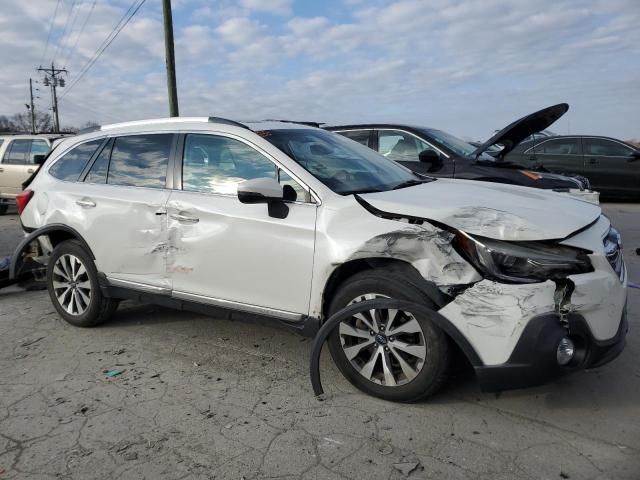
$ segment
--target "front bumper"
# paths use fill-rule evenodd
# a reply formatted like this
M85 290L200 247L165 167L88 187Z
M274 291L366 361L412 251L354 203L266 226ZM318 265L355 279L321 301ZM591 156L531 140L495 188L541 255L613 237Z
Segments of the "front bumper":
M551 313L535 317L527 325L507 362L499 365L474 366L482 391L497 391L536 386L560 377L565 374L581 369L598 367L615 359L625 347L628 324L625 305L615 336L607 340L598 340L594 338L585 318L578 314L569 314L567 318L568 330L561 323L557 314ZM572 361L566 366L559 366L556 360L556 348L561 339L568 335L576 346L576 352Z

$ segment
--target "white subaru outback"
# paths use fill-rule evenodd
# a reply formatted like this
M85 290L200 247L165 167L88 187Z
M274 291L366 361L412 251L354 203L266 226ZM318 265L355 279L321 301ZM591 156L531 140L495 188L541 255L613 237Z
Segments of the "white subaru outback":
M428 316L393 310L372 310L344 320L329 338L330 351L339 368L355 386L373 395L407 402L432 394L441 385L454 350L460 350L474 367L483 389L492 390L539 384L565 372L607 363L623 350L626 336L626 273L617 232L597 206L553 192L489 183L421 177L348 138L307 125L284 122L239 123L214 117L152 120L105 126L63 141L52 153L17 201L26 238L14 255L13 276L20 270L22 250L36 238L49 249L47 281L50 297L60 316L73 325L87 327L100 324L115 312L119 300L129 298L200 311L221 308L265 317L311 336L328 317L355 302L378 297L412 301L430 309Z

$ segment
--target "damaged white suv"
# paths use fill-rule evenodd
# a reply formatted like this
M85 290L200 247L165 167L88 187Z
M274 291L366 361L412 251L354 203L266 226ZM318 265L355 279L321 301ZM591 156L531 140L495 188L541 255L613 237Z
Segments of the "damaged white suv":
M419 302L433 313L423 318L404 311L371 311L346 319L328 340L333 359L349 380L364 391L387 399L409 401L431 394L441 385L454 351L461 350L475 368L482 388L496 390L534 385L571 370L600 365L614 358L624 347L626 331L626 274L618 235L597 206L552 192L498 184L422 177L345 137L305 125L281 122L239 123L214 117L153 120L106 126L61 142L17 201L26 235L24 247L37 238L50 250L47 281L51 300L62 318L77 326L96 326L114 313L120 299L130 298L204 312L217 307L266 317L312 336L325 319L348 305L369 298L386 297ZM21 247L15 253L12 275L20 270Z

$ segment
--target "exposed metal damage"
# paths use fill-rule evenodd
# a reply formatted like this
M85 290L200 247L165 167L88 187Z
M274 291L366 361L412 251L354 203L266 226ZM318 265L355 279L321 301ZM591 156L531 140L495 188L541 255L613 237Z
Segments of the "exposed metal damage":
M372 237L347 260L375 257L391 258L408 262L427 280L432 282L441 287L446 287L451 285L470 284L478 281L482 278L477 271L462 258L454 249L451 242L453 235L430 225L409 225L404 229L391 232Z

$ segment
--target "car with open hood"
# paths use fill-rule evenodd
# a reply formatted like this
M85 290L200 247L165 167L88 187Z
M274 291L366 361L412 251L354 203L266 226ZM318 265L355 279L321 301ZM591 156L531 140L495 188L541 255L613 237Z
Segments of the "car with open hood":
M591 191L588 179L576 175L563 175L539 171L533 171L518 164L505 161L504 157L521 142L534 133L542 131L563 115L569 108L567 104L558 104L533 113L517 120L498 132L485 142L476 146L439 129L403 124L391 124L387 123L329 126L325 128L354 140L409 168L416 173L430 176L494 182L567 192L597 204L598 195Z
M47 263L47 285L52 303L61 318L81 328L99 325L115 313L120 300L128 298L217 315L223 309L259 317L313 337L327 319L362 301L380 298L398 299L423 308L422 313L380 307L346 317L329 337L329 349L338 367L355 386L373 395L396 401L413 401L431 394L442 384L458 350L473 366L483 388L493 390L535 385L571 371L607 363L623 350L626 331L626 272L619 235L598 206L555 192L509 185L420 176L364 146L326 130L281 121L243 123L213 117L162 119L104 126L60 143L17 199L25 238L12 257L11 278L20 273L24 251L37 239L43 247L38 258Z

